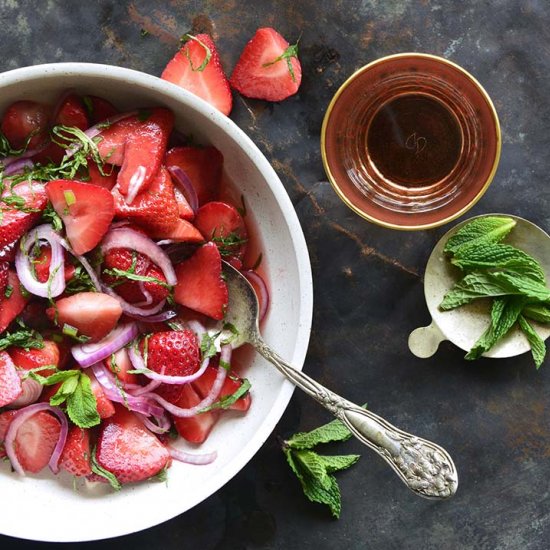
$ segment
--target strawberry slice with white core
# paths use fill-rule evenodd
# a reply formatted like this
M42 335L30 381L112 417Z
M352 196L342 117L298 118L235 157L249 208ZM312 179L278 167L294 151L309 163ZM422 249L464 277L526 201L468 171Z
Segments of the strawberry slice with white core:
M22 312L29 299L28 294L26 298L22 292L19 280L15 271L9 270L8 273L8 283L4 291L4 293L0 294L0 334L4 331L15 318L18 315Z
M225 309L228 303L228 292L226 283L222 279L222 267L220 254L215 244L211 242L200 247L189 259L184 261L176 267L177 284L174 290L174 297L176 302L217 320L223 319Z
M133 413L117 404L115 415L106 421L100 435L97 447L97 461L104 468L115 475L120 483L128 483L142 481L155 475L168 465L170 461L170 455L167 449L143 424Z
M16 367L8 353L4 351L0 351L0 407L8 405L16 400L22 393L22 385Z
M177 417L173 417L174 425L179 435L189 442L196 443L203 443L207 438L219 417L219 411L215 410L198 414L192 417L181 418ZM179 399L176 403L177 406L183 408L191 408L200 403L202 399L195 389L189 384L184 384Z
M90 442L89 431L81 428L77 426L73 426L68 433L67 439L60 458L59 464L60 468L65 470L71 474L78 477L87 476L92 473L90 462Z
M230 80L231 86L245 96L274 102L281 101L294 94L298 91L302 76L301 66L297 57L297 45L291 46L274 28L259 28L245 47L234 69Z
M190 36L188 41L167 65L162 73L161 78L180 86L211 104L225 115L229 115L232 108L232 97L230 87L222 68L220 58L212 38L207 34L200 34L196 36Z
M75 253L81 255L93 249L101 240L107 232L114 217L114 200L112 194L106 189L96 185L70 180L53 180L47 184L46 191L55 210L62 219L64 223L68 239Z
M54 307L48 308L46 312L49 318L56 321L58 326L62 328L66 325L76 328L79 334L89 337L91 342L99 341L114 329L122 313L122 309L117 299L106 294L97 292L83 292L57 300Z

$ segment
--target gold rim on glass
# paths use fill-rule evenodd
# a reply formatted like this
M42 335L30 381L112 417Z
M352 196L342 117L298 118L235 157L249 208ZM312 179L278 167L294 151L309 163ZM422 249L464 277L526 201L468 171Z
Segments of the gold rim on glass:
M341 200L358 215L371 222L387 228L399 230L424 230L441 226L458 218L474 206L484 194L492 181L496 172L499 163L501 151L501 130L497 112L490 97L478 80L462 67L453 62L438 56L430 54L409 52L386 56L373 61L357 70L342 84L333 97L328 106L323 120L321 132L321 152L324 169L333 188ZM496 134L496 151L492 168L485 182L477 194L468 204L458 211L438 221L427 224L410 226L394 224L380 220L365 212L353 204L342 191L332 173L327 159L326 146L326 131L332 111L340 96L349 85L359 76L373 67L389 60L408 57L427 58L449 65L461 73L473 83L485 100L490 109L494 121Z

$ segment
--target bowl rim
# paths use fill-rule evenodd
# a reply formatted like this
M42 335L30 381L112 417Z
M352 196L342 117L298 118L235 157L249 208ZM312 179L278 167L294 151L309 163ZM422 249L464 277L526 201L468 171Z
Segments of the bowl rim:
M305 238L297 214L286 190L271 164L251 139L235 122L224 115L204 100L176 85L140 71L112 65L81 62L60 62L21 67L0 74L0 88L35 79L68 76L86 76L110 79L126 83L133 82L136 86L157 92L162 96L169 97L209 118L212 123L243 149L244 154L261 174L279 206L288 229L296 260L300 298L296 339L293 356L287 359L298 369L302 370L308 348L313 314L313 286L311 265ZM137 532L162 523L186 512L216 492L234 477L252 458L259 450L273 431L287 407L295 387L290 381L284 380L278 395L268 415L249 442L225 467L223 476L213 475L205 485L207 489L198 498L190 499L189 505L183 510L170 511L160 520L149 520L146 516L140 517L134 528L120 531L110 525L100 532L85 532L75 537L54 529L47 533L31 533L27 523L24 529L11 525L0 525L0 534L31 540L54 542L80 542L110 538Z
M321 131L321 153L323 165L329 181L334 190L339 197L350 209L363 218L382 227L403 231L417 231L435 228L450 222L460 217L473 207L481 198L485 194L495 175L498 167L501 154L502 142L501 128L497 112L493 102L488 93L477 79L465 69L452 61L436 55L418 52L405 52L386 56L376 59L353 72L343 83L332 98L324 115ZM472 82L486 102L492 115L496 136L496 149L493 165L484 184L470 202L458 211L435 222L419 225L405 225L386 222L368 214L354 204L343 192L331 171L326 149L326 135L332 110L342 94L353 81L365 72L380 64L397 59L405 59L422 58L445 64L456 70Z

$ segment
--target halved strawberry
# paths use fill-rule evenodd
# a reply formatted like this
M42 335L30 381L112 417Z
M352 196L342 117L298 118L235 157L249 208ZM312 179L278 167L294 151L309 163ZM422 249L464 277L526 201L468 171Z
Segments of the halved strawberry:
M40 411L28 418L19 428L15 437L15 450L18 460L25 471L33 473L38 473L48 464L60 434L61 428L59 420L45 411Z
M104 468L115 475L119 482L124 483L138 482L152 477L158 473L170 463L170 455L167 449L143 424L133 413L121 406L117 405L115 415L105 422L98 441L97 450L97 461Z
M177 85L205 100L224 114L228 116L232 108L232 96L227 78L224 73L219 56L212 38L206 34L200 34L195 37L191 37L185 45L180 49L162 72L161 78Z
M149 110L144 110L136 116L124 119L102 131L98 149L101 156L106 162L122 166L117 178L117 187L127 203L131 204L139 193L148 189L158 172L166 151L167 142L173 127L174 115L170 110L162 108L156 108Z
M48 376L54 373L56 368L58 368L60 360L60 354L58 345L54 342L50 340L43 340L44 347L39 349L27 349L16 347L9 348L9 354L16 367L27 371L36 368L52 365L54 368L38 372L43 376Z
M114 116L118 114L118 110L108 101L103 98L96 96L83 96L83 102L90 120L91 124L96 124Z
M195 333L189 330L173 331L158 332L149 337L147 341L147 367L156 372L172 376L187 376L197 371L200 365L200 358L199 343ZM177 402L181 394L183 385L167 384L162 385L155 391L169 402Z
M0 334L4 331L15 318L18 315L22 312L29 298L24 296L22 292L19 280L15 271L9 270L8 275L8 284L3 294L0 295ZM9 289L9 297L6 297L6 294Z
M60 458L59 464L60 468L65 470L75 476L89 476L92 472L90 462L90 442L89 431L76 426L72 426L69 431L66 442Z
M8 405L17 399L22 393L22 385L16 367L8 353L5 351L0 351L0 407Z
M200 232L189 223L179 218L177 205L175 200L172 180L167 170L162 166L157 176L148 188L137 196L132 204L128 204L115 187L113 193L117 217L129 219L144 229L151 237L160 239L169 238L192 242L200 242L204 240Z
M102 174L98 166L95 162L88 160L88 172L83 180L85 179L87 183L99 186L111 191L115 185L117 180L119 169L113 165L105 164L102 169L104 174Z
M15 243L40 219L41 213L47 205L47 196L43 184L33 182L31 185L25 183L21 183L11 188L8 184L5 188L2 194L3 202L0 202L0 250L11 246ZM21 202L22 205L10 206L7 201Z
M245 96L274 102L283 100L297 92L301 82L302 74L301 66L297 56L297 45L292 46L276 31L272 28L259 28L253 37L246 45L234 69L230 80L231 86Z
M7 431L11 422L18 411L16 410L8 410L0 413L0 459L5 457L6 453L3 444Z
M203 375L192 383L193 387L203 400L210 391L216 378L218 369L213 366L209 366ZM243 383L242 379L230 373L226 377L218 398L219 399L235 394ZM246 393L231 405L227 408L231 410L246 411L250 408L251 400L250 393Z
M135 369L129 358L126 348L122 348L114 354L114 361L112 356L105 359L104 362L106 367L124 384L138 384L139 382L138 374L127 372Z
M88 336L91 342L99 341L107 335L116 325L122 313L122 309L117 299L106 294L97 292L82 292L57 300L54 307L48 308L46 312L49 318L56 321L61 328L66 324L76 328L79 334Z
M45 245L40 248L39 255L31 260L36 274L36 279L40 282L44 283L48 281L50 275L49 271L51 262L51 247ZM75 272L75 267L66 261L64 269L65 280L67 281L71 279Z
M8 285L9 262L5 261L0 261L0 301L4 294Z
M245 253L248 237L246 227L243 219L237 210L232 206L224 202L214 201L204 205L198 210L195 221L195 225L207 240L214 241L224 258L235 258L242 259Z
M108 251L104 257L102 279L110 286L116 285L116 292L127 301L131 303L137 303L142 302L147 299L141 288L140 282L127 279L122 276L118 277L110 274L104 270L109 270L118 269L124 271L131 271L137 275L149 277L156 279L162 283L166 283L166 279L162 271L145 256L124 248L115 248ZM153 281L142 282L143 287L151 296L152 300L152 304L157 304L168 296L169 290L163 285Z
M114 404L105 394L101 385L97 380L92 370L88 368L87 374L90 379L92 391L96 400L96 409L101 419L110 418L115 414L115 408Z
M222 319L228 303L228 292L227 287L221 276L222 274L221 256L215 244L211 242L200 247L189 259L184 261L176 267L177 284L174 291L175 301L180 304L218 320Z
M17 149L22 149L26 145L28 140L28 149L33 149L43 144L48 138L49 107L34 101L23 100L12 103L4 113L0 127L1 131L8 140L12 148Z
M76 127L83 131L87 129L90 125L84 104L81 98L76 94L73 93L68 95L60 106L54 120L54 125L62 125L72 127Z
M223 155L214 146L202 147L197 147L186 146L182 147L174 147L167 152L165 160L166 167L175 166L183 170L190 180L198 196L199 206L207 202L217 200L219 195L223 168Z
M178 208L178 213L181 218L188 221L193 219L195 214L189 203L181 190L176 186L174 186L174 192L175 198Z
M107 231L114 216L114 203L112 194L106 189L95 185L69 180L53 180L48 183L46 187L47 194L55 210L64 222L68 239L75 253L81 255L93 249L101 240Z
M196 443L203 443L207 438L219 416L219 411L214 410L207 412L201 413L189 418L183 418L173 417L174 425L179 435L189 442ZM181 408L190 408L195 406L200 403L202 399L193 387L189 384L182 385L182 392L180 398L175 404Z

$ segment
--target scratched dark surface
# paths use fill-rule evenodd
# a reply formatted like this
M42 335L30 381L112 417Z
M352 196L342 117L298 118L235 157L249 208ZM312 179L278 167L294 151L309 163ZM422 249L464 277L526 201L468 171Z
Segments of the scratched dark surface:
M337 448L343 452L361 452L361 462L339 476L343 503L342 519L334 521L323 507L306 501L279 448L277 439L328 421L328 415L302 394L296 393L275 432L253 460L219 492L189 512L153 529L118 539L81 545L92 548L191 549L395 548L400 549L545 549L550 547L550 364L536 372L528 355L512 360L465 362L459 350L445 344L431 360L415 359L407 349L407 336L413 328L427 324L429 317L423 298L422 273L432 247L447 228L417 233L396 233L363 222L338 201L325 179L319 151L319 136L323 114L333 93L352 71L375 58L405 50L440 54L464 66L479 78L494 100L504 129L502 158L494 183L472 214L496 211L521 215L550 230L549 146L550 92L550 7L546 1L402 1L286 0L269 2L224 0L208 1L136 1L0 0L0 71L43 62L82 61L109 63L158 75L177 47L179 36L189 30L211 32L216 39L225 68L229 73L243 46L258 26L275 26L289 41L301 37L302 85L298 96L276 105L236 97L231 118L250 135L273 164L294 203L309 245L315 288L315 311L310 350L304 370L340 393L371 408L399 426L443 444L454 457L460 476L460 490L452 500L440 503L422 500L410 493L383 462L351 440ZM0 537L0 549L40 548L41 544ZM51 518L63 529L62 518Z

